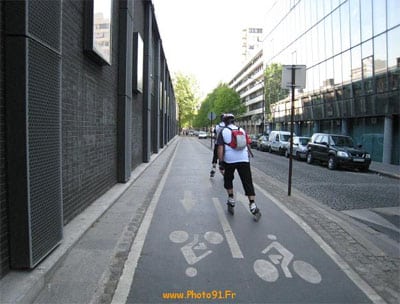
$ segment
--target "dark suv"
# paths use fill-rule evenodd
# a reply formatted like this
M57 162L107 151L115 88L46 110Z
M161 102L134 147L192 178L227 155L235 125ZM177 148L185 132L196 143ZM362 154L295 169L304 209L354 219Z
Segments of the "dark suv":
M310 142L307 146L307 163L311 164L314 160L327 163L329 169L333 170L339 167L356 168L363 171L368 171L371 162L371 158L369 153L361 149L361 146L355 146L351 137L343 135L320 133L315 136L315 139L313 135L313 142Z

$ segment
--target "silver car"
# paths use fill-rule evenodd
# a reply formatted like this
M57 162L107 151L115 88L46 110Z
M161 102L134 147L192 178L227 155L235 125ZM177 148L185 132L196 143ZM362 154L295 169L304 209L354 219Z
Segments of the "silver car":
M298 160L302 159L306 159L307 153L307 145L310 140L310 137L294 136L293 139L293 145L292 156L293 156ZM286 146L285 152L285 156L289 158L290 148L290 138Z

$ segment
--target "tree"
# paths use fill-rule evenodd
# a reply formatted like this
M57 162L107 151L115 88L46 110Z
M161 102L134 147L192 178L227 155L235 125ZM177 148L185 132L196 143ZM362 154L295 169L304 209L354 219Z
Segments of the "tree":
M193 121L195 117L198 107L199 103L198 90L198 86L196 80L191 76L183 75L182 73L178 73L173 81L174 86L174 90L176 101L178 105L179 121L179 128L189 127L193 127Z
M265 70L265 101L266 101L265 106L266 106L265 110L268 116L270 113L270 105L279 101L287 97L290 90L281 88L282 74L282 65L277 63L271 63Z
M210 122L207 117L208 113L213 112L217 115L217 119L219 119L220 115L224 113L231 113L236 116L240 116L241 114L245 113L246 109L244 105L241 103L239 94L235 90L231 89L227 84L220 83L211 93L207 95L206 99L202 103L200 109L197 116L195 120L195 127L201 127L208 126Z

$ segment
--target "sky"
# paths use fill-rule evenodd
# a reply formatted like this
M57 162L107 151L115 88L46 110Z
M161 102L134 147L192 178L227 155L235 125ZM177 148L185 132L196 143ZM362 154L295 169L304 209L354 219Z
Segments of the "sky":
M241 45L242 29L253 27L263 27L266 13L271 6L272 0L153 0L156 18L168 67L172 78L178 72L194 78L198 82L200 98L203 98L222 82L227 83L238 73L243 63L241 55Z

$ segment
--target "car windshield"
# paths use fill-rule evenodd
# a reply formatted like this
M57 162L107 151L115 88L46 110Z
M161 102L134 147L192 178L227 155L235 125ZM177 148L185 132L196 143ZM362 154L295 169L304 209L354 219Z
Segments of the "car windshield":
M353 141L351 137L343 136L332 136L332 138L334 145L338 146L347 147L352 147L354 146Z
M301 145L307 145L309 141L309 138L300 138L299 141Z

